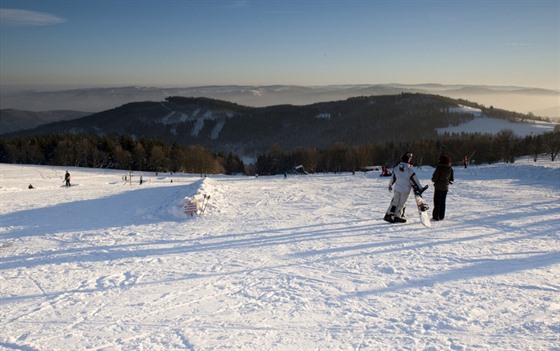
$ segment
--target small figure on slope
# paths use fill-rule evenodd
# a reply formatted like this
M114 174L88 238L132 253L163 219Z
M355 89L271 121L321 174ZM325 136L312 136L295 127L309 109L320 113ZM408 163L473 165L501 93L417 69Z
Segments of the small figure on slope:
M386 166L383 165L382 168L381 172L380 177L387 177L391 176L391 173Z
M453 168L451 166L451 158L447 155L440 155L439 162L433 174L431 179L434 184L434 206L432 214L432 220L437 221L443 220L445 218L446 198L449 188L449 184L453 184L454 176Z
M70 175L68 171L66 171L64 179L65 183L66 186L69 187L71 186L70 181Z
M391 223L399 223L406 222L406 218L404 216L404 209L410 193L413 187L417 189L423 189L414 171L412 164L412 153L408 152L402 156L401 161L397 164L393 170L389 186L388 188L390 192L394 190L393 197L385 215L384 220Z

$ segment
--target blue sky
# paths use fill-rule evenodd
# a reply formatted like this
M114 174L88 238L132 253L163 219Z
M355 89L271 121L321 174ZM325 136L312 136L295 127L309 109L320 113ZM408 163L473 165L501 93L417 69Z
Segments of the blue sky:
M293 84L298 85L420 83L506 85L560 89L560 6L559 1L444 0L376 1L263 0L245 1L208 0L204 1L156 0L0 0L0 85L55 86L65 87L130 85L161 86L219 85L223 84L256 85Z

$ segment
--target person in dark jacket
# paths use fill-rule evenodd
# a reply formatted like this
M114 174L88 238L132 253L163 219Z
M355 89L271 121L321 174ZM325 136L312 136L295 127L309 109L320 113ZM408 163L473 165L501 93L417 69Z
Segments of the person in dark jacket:
M68 171L66 171L64 178L65 185L68 187L71 186L70 181L70 175Z
M454 173L451 164L451 158L447 155L440 155L439 162L434 172L431 179L434 184L434 206L432 214L432 220L437 221L445 219L446 199L450 184L452 184L454 180Z

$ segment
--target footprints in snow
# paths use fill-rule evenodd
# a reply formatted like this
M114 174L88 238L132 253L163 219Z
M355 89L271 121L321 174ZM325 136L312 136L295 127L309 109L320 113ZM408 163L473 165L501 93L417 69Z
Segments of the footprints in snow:
M111 275L100 277L95 281L95 290L104 290L118 288L129 288L135 285L139 281L140 277L130 272L123 272L125 273Z

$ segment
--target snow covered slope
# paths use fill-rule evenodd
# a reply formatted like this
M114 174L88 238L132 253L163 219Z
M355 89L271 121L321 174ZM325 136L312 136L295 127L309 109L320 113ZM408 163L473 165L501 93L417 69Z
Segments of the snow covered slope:
M125 172L87 169L69 169L74 187L62 187L63 168L0 164L0 350L560 350L560 167L559 163L519 161L514 163L454 169L456 181L448 197L447 219L428 229L422 226L409 199L408 224L389 224L381 220L390 200L386 179L372 173L251 178L216 176L207 178L178 174L143 174L144 184L139 185L139 173L134 174L132 184L124 183ZM212 195L205 215L191 218L182 214L182 200L198 193ZM433 169L426 167L416 170L423 184L428 184ZM432 186L425 194L431 204Z
M438 128L437 130L438 134L449 133L471 133L492 134L496 134L505 129L511 129L515 135L522 138L531 135L537 135L552 132L557 125L556 123L541 121L534 121L514 122L504 119L489 117L484 114L480 109L471 108L463 106L453 110L456 112L472 114L475 118L469 122L463 123L457 126L452 126L445 128Z

